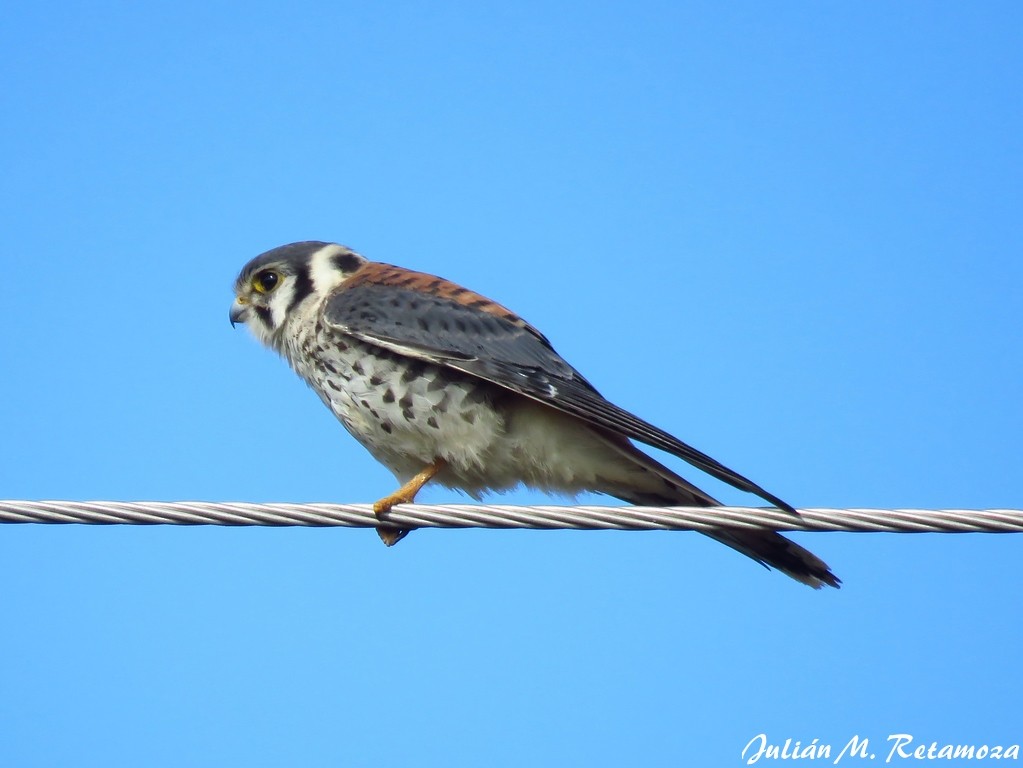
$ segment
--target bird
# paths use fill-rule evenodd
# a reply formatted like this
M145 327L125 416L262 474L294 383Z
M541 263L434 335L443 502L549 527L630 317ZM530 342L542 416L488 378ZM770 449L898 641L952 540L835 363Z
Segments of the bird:
M370 260L344 245L320 241L301 241L273 248L248 261L237 277L230 314L231 325L244 324L259 341L282 356L358 442L393 473L401 487L374 503L380 538L390 547L410 532L386 522L386 515L396 504L411 503L428 481L475 497L523 486L562 496L595 491L635 506L718 506L715 499L637 447L636 442L661 450L794 516L797 510L755 483L661 429L605 399L589 381L556 352L548 338L514 312L476 292L436 276ZM708 535L760 563L814 588L841 584L822 559L775 531L723 528Z

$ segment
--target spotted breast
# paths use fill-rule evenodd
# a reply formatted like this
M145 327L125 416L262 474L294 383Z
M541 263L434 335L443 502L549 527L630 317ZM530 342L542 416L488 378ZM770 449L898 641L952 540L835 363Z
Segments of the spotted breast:
M499 404L508 396L487 383L435 365L406 358L342 334L318 321L311 328L286 342L286 357L350 433L404 483L436 458L444 458L450 466L436 481L454 488L476 485L469 478L483 474L485 461L496 438L505 431L505 419Z

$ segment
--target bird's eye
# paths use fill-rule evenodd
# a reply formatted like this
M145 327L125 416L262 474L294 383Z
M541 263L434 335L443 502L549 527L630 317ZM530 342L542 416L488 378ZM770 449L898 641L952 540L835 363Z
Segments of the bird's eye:
M279 273L273 270L263 270L255 275L252 280L252 286L255 291L261 294L267 294L274 290L280 282L280 277Z

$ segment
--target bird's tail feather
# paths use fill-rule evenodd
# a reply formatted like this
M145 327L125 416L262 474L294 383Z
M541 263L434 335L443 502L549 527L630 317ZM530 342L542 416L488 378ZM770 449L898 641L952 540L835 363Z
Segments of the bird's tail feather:
M811 552L775 531L755 531L744 529L724 529L707 535L764 565L778 570L794 579L815 589L825 586L840 588L841 580L833 574L827 564Z
M777 532L742 529L723 529L707 535L767 567L776 569L802 583L817 589L825 585L838 588L841 582L824 562L814 554ZM601 491L634 505L653 506L718 506L719 502L625 440L618 440L608 436L610 442L630 460L642 466L649 474L649 482L637 484L635 474L627 481L608 480Z

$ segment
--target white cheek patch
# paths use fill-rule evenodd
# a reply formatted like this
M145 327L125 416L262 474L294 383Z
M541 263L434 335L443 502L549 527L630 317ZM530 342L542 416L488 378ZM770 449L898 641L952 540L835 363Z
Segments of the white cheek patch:
M270 295L270 300L268 306L270 310L271 316L272 329L268 329L268 333L273 330L282 328L287 319L287 312L295 293L294 278L289 276L279 288Z
M330 244L313 253L309 261L309 272L315 293L321 296L325 295L342 282L344 275L332 261L333 257L345 252L344 248L336 244Z

